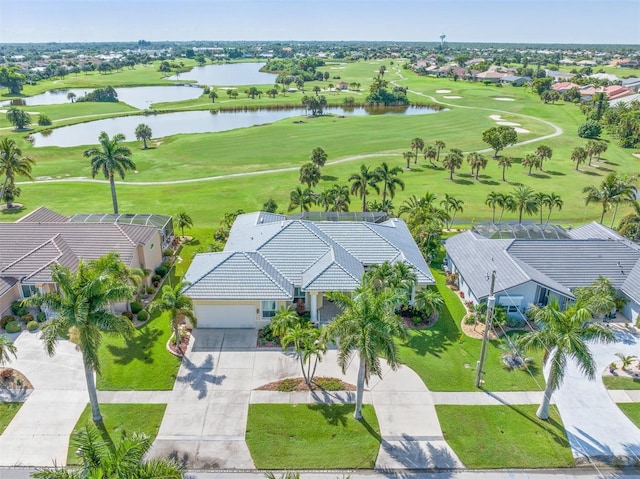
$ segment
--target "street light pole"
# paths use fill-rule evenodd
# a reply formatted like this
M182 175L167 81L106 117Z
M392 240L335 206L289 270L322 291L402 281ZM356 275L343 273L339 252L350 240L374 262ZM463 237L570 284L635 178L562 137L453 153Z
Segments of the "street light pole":
M496 273L494 269L491 275L490 293L487 302L487 307L485 325L481 349L480 356L477 366L476 382L475 384L477 388L480 388L483 381L482 378L486 352L489 331L491 327L491 324L495 302L494 291Z

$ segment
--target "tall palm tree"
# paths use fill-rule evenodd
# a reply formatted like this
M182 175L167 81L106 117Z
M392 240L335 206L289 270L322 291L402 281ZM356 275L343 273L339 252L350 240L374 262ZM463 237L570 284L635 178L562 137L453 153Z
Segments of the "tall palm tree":
M330 206L329 210L333 212L346 212L349 210L350 198L349 187L346 185L341 185L335 184L332 188L332 202Z
M589 140L585 146L585 150L587 154L588 158L588 166L591 166L593 157L597 152L599 148L599 146L598 146L600 142L595 140Z
M620 234L637 242L640 240L640 202L636 200L629 203L634 211L622 218L618 226L618 230Z
M69 479L126 478L149 479L157 478L172 479L180 479L184 477L184 466L173 459L166 459L162 458L147 460L143 459L152 444L152 439L143 433L123 434L123 439L114 446L102 440L101 434L97 427L87 425L73 437L72 444L81 462L81 466L77 469L57 468L39 470L33 474L33 478L46 479Z
M579 167L581 163L584 163L587 157L587 151L582 147L577 147L573 149L571 156L571 160L575 162L576 164L576 171L579 171Z
M585 200L585 204L594 203L599 203L603 206L600 221L602 225L606 211L611 209L614 205L615 209L612 223L613 225L619 204L623 202L630 202L634 200L637 190L636 184L637 178L621 175L613 172L608 174L598 187L590 185L583 188L583 192L586 193Z
M312 188L318 184L321 178L320 168L316 164L309 162L301 166L299 173L299 179L302 184L306 184L308 188Z
M152 302L150 309L153 312L157 311L161 313L165 312L169 313L170 324L173 332L176 348L179 349L181 339L180 334L180 325L185 318L189 319L193 327L197 327L197 318L193 310L193 303L191 298L185 294L185 288L190 284L184 281L181 281L173 287L170 285L164 285L162 289L162 294L159 301Z
M519 217L519 223L521 225L523 213L530 215L537 213L538 207L535 196L534 191L531 187L522 185L515 188L512 194L515 206L515 210L518 211Z
M482 169L486 168L487 163L487 159L481 153L475 152L470 152L467 157L467 161L471 167L472 173L473 175L475 171L474 177L477 182L479 179L479 172L482 167Z
M523 158L521 163L523 167L528 168L528 176L531 176L533 167L539 165L540 163L540 159L534 154L528 154Z
M417 276L414 267L402 261L398 261L392 265L392 274L389 286L398 293L402 301L406 303L410 302L410 299L417 284Z
M432 145L426 145L424 148L423 152L424 158L429 160L431 166L435 168L436 166L433 160L436 158L437 154L437 149Z
M319 167L321 167L325 165L328 156L326 152L321 147L317 147L312 150L310 157L311 162Z
M613 228L617 214L620 203L629 203L636 200L638 190L636 185L637 181L637 178L633 176L621 175L617 175L616 194L612 201L614 205L614 211L610 227Z
M110 139L106 132L101 132L99 139L100 147L96 148L90 148L84 152L84 156L91 159L92 175L93 178L101 171L110 183L114 213L118 215L118 205L115 184L115 176L118 175L124 180L126 170L135 170L136 166L134 162L129 158L131 154L131 150L120 143L126 140L124 134L116 134Z
M140 140L141 138L143 141L143 149L147 149L148 147L146 142L152 138L152 132L151 128L147 125L141 123L136 127L135 132L136 139Z
M444 141L440 140L436 140L434 143L434 145L437 150L436 159L435 161L437 162L441 159L439 157L442 149L446 148L446 145Z
M348 178L351 183L350 193L360 196L362 199L362 211L367 212L366 203L366 197L368 193L368 188L370 187L378 193L380 192L378 184L378 178L375 172L370 170L370 168L365 165L361 165L359 173L354 173Z
M0 140L0 175L5 175L5 179L0 190L0 200L1 202L8 187L12 187L15 183L15 177L18 176L26 177L33 181L31 174L34 160L29 157L23 156L21 149L17 146L16 142L12 139L6 137Z
M383 185L382 202L384 204L386 200L387 190L391 199L394 199L396 187L400 187L403 191L406 184L397 176L404 171L399 167L391 167L384 161L380 166L376 168L374 172L378 179Z
M601 154L606 152L608 148L607 143L603 141L597 141L595 149L595 153L597 161L601 161Z
M540 223L542 226L543 220L543 212L544 208L547 204L549 197L546 193L538 192L534 194L534 196L538 210L540 213Z
M498 204L501 208L500 219L499 217L498 223L502 223L503 216L505 211L514 212L518 210L516 202L512 194L508 194L503 196Z
M502 169L502 181L506 183L505 172L506 174L506 169L511 167L513 162L512 158L507 156L503 156L498 159L498 164Z
M412 151L405 151L407 152L403 152L403 158L406 162L406 169L411 169L410 163L411 164L412 157L414 156Z
M340 292L331 292L326 295L343 311L324 330L325 339L335 341L338 346L338 363L344 373L356 354L360 359L357 380L356 404L354 416L359 421L362 417L362 403L364 387L368 382L372 374L382 377L382 367L380 357L384 357L388 365L395 371L400 365L396 338L406 339L406 332L403 324L395 312L398 299L395 292L391 290L376 291L368 284L363 284L350 296Z
M0 366L2 366L11 360L11 354L15 358L17 353L17 349L13 342L9 340L6 336L0 336Z
M559 311L559 304L555 301L542 308L532 306L531 313L539 328L518 337L518 344L526 349L543 350L548 351L547 362L550 367L543 400L536 414L540 418L546 420L549 416L549 406L553 392L562 384L568 361L572 359L577 362L581 371L590 379L594 379L596 373L595 362L588 346L588 341L605 342L613 342L615 338L612 332L601 324L588 322L592 317L591 311L584 308L578 309L572 308L564 312Z
M545 160L550 160L553 154L553 150L549 146L545 145L541 145L536 148L535 153L539 160L538 166L542 172L543 170L543 165Z
M176 220L176 225L181 231L181 236L184 237L184 228L193 226L193 220L186 212L182 211L175 216Z
M460 168L462 164L463 158L462 154L452 151L445 155L443 162L443 166L450 171L450 180L453 181L453 175L455 171Z
M414 151L415 149L414 159L414 163L416 163L417 165L418 153L424 149L425 145L424 141L421 137L416 137L411 140L411 147Z
M491 191L487 196L485 200L485 205L486 205L492 208L492 223L495 223L496 208L503 205L504 199L504 194L493 191Z
M300 207L300 212L309 211L309 206L314 203L314 193L308 188L304 190L299 186L290 192L290 202L288 210L292 211L298 207Z
M551 213L554 208L560 211L563 206L563 201L561 197L553 192L546 196L545 206L547 206L549 210L546 222L548 224L550 220Z
M56 286L56 291L34 296L28 299L29 304L44 305L57 314L42 330L45 349L50 356L54 355L59 339L68 335L70 340L76 344L82 356L92 413L93 422L102 423L97 396L94 374L100 374L100 359L98 353L103 333L127 336L133 332L132 322L124 316L111 312L110 305L132 298L133 287L110 274L111 265L106 262L91 261L87 263L81 260L75 273L67 268L56 264L51 267L51 277Z
M447 229L450 229L454 220L455 216L457 212L463 212L464 201L456 198L449 194L445 193L445 197L440 203L443 207L448 216L450 217L446 224Z

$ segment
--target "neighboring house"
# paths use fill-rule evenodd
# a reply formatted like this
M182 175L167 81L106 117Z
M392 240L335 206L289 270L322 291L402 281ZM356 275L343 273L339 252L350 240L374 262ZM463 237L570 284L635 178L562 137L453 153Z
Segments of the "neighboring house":
M620 81L620 78L616 77L618 76L614 74L601 73L597 73L589 76L589 78L591 78L599 80L606 80L610 82L615 82Z
M346 82L342 81L336 84L336 88L340 90L348 90L349 86L350 85Z
M621 97L616 99L609 102L609 107L614 107L620 104L620 103L629 104L634 101L636 101L640 102L640 93L636 93L631 95Z
M532 305L545 305L554 297L563 307L575 299L573 292L575 288L589 285L601 275L609 278L622 296L628 301L622 312L629 320L636 321L640 310L640 245L631 242L612 230L595 222L575 229L566 231L559 227L548 225L480 225L469 231L453 236L446 241L447 264L450 271L458 274L458 285L466 300L476 303L486 301L489 294L491 271L496 271L495 295L497 304L507 307L509 314L519 315Z
M42 207L13 223L0 223L0 313L7 311L13 301L29 297L38 292L52 291L55 287L51 277L51 265L58 264L75 270L80 259L89 260L98 258L112 251L117 252L124 263L132 268L143 268L152 270L162 263L163 239L171 223L171 217L154 215L97 215L103 222L91 222L92 215L77 215L71 219ZM158 222L164 221L165 232L162 227L130 223L137 220L149 223L151 218ZM79 217L83 218L83 222L78 222Z
M474 81L478 81L498 83L505 77L510 76L508 74L495 71L487 71L483 72L477 73L473 75Z
M575 74L567 73L562 72L553 70L545 69L545 73L546 77L552 77L554 81L554 82L567 81L576 76Z
M531 81L531 77L522 76L506 75L500 79L500 83L504 84L508 84L516 87L520 87L527 83Z
M618 61L617 66L620 68L640 68L640 60L622 60Z
M629 88L635 91L636 93L640 92L640 78L637 78L633 77L635 78L631 78L623 79L621 82L623 87Z
M560 93L564 93L569 90L573 88L580 88L580 85L576 84L572 82L559 82L551 85L551 89L559 92Z
M332 291L353 292L360 284L362 276L368 267L385 262L403 262L413 267L417 277L417 288L434 284L434 280L422 255L404 222L395 218L379 223L360 221L311 221L304 219L289 219L285 216L261 212L239 215L231 230L224 252L197 254L184 278L191 284L184 291L192 298L199 328L252 328L265 326L281 306L295 305L310 312L312 323L327 322L335 316L337 308L324 297L324 293Z
M607 96L607 100L613 100L618 99L627 96L632 95L635 93L632 89L619 85L610 85L603 88L602 90Z

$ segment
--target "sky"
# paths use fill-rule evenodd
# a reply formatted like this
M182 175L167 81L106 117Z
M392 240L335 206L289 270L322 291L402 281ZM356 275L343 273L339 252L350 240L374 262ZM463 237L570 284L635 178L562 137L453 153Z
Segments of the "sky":
M450 42L532 43L640 44L640 0L313 0L9 0L0 0L0 43L29 42L70 42L160 40L186 41L191 40L290 40L438 41L442 32Z

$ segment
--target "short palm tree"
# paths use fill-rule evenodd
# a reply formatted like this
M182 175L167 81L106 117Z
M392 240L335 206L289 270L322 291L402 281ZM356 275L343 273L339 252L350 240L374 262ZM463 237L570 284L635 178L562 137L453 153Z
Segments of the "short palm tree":
M538 167L543 170L544 161L551 159L553 154L553 150L549 146L545 145L541 145L536 148L535 153L539 160Z
M70 341L76 344L82 355L92 414L93 422L102 423L97 397L94 374L100 374L100 359L98 353L103 333L129 336L134 331L131 321L123 315L113 313L110 305L132 298L133 287L109 273L112 266L103 261L92 261L87 263L80 260L77 271L73 272L64 266L56 265L51 266L51 277L56 286L56 291L30 297L28 303L40 306L45 305L57 315L43 327L42 333L45 349L50 356L54 355L59 339L68 335Z
M463 158L462 154L452 151L446 154L443 160L443 165L450 173L450 180L453 181L453 175L456 170L460 168L462 164Z
M22 152L14 140L6 137L0 140L0 175L5 175L5 179L0 190L0 202L4 196L6 190L15 184L15 177L20 176L33 179L31 175L34 160L29 157L23 156Z
M506 169L511 167L513 162L512 158L507 156L503 156L498 159L498 164L502 169L502 181L506 183L506 176L505 178L506 170Z
M328 156L322 147L317 147L312 150L310 157L311 162L319 167L321 167L325 165Z
M558 211L562 210L563 205L563 201L561 197L553 192L546 196L545 205L549 209L548 214L546 222L548 224L550 220L551 213L554 208L558 210Z
M545 193L541 192L536 192L534 196L538 210L540 214L540 223L542 226L543 220L543 214L544 208L547 204L549 200L549 196Z
M105 178L109 179L111 191L114 213L118 215L118 205L115 184L115 178L116 174L124 180L126 170L135 170L136 166L134 162L129 158L131 154L131 150L127 147L121 144L125 139L124 134L116 134L110 139L106 132L102 132L99 137L100 148L90 148L84 152L84 156L91 159L92 177L95 177L100 172L104 173Z
M613 342L615 338L612 332L601 324L588 322L592 317L591 312L585 308L577 309L573 308L564 312L560 311L557 301L542 308L533 306L531 312L534 319L538 325L538 329L521 335L518 339L518 345L527 350L545 350L548 354L546 361L550 366L549 373L542 403L537 412L538 417L545 420L549 418L549 406L553 392L559 388L562 383L567 366L568 361L573 358L578 364L580 371L590 379L594 379L596 373L595 362L588 346L588 341L603 342Z
M395 195L396 187L400 187L401 191L405 189L405 183L397 176L404 171L399 167L391 167L384 161L380 166L376 168L374 172L377 177L379 182L381 182L383 186L382 199L382 203L385 203L388 191L390 199L393 199Z
M143 433L123 434L122 440L114 446L103 441L99 431L95 426L86 425L84 429L75 435L72 440L73 447L77 452L82 465L77 469L69 469L59 468L39 470L33 474L33 478L46 479L91 479L106 478L121 479L127 478L148 479L158 478L169 479L180 479L184 477L184 467L175 460L161 458L157 459L145 460L144 457L151 445L152 439Z
M504 201L504 194L493 191L491 191L487 196L485 200L485 205L486 205L492 208L492 223L495 223L496 208L503 205Z
M182 211L175 216L176 221L176 225L181 231L181 236L184 237L184 228L193 226L193 220L186 212Z
M437 150L435 146L431 145L427 145L424 147L423 154L425 159L428 159L432 167L436 167L434 160L436 158L437 154Z
M447 193L445 193L445 197L440 203L443 207L449 218L446 222L447 229L451 228L456 215L458 212L462 213L463 211L464 200L458 199Z
M181 339L180 330L180 325L185 318L189 319L193 327L197 327L197 318L193 310L193 303L191 298L187 296L184 290L190 284L184 281L181 281L173 287L170 285L164 285L162 289L162 293L159 301L152 303L150 309L153 312L157 311L161 313L165 312L169 313L170 324L173 332L175 345L178 351L180 351L180 343Z
M435 140L434 145L436 149L436 157L435 161L438 162L440 159L440 153L446 146L445 142L440 140Z
M308 188L312 188L318 184L321 178L320 168L316 164L309 162L301 166L299 173L299 180L302 184L306 184Z
M522 159L521 163L523 167L528 168L528 176L531 176L533 167L535 166L537 167L540 163L540 159L534 154L528 154Z
M138 140L143 139L143 149L147 149L148 147L146 142L152 138L152 130L148 125L144 124L139 124L135 130L135 135Z
M380 192L378 184L378 178L375 172L371 171L369 167L365 165L361 165L359 173L352 174L349 178L351 185L350 193L360 196L362 199L362 210L363 212L367 211L366 204L366 199L368 192L368 188L370 187L378 193Z
M576 163L576 171L579 171L579 166L586 161L587 157L587 151L582 147L575 147L572 152L571 155L571 160Z
M480 180L479 179L479 172L481 168L484 169L488 163L486 157L480 153L476 152L470 152L467 157L467 161L471 167L472 174L473 174L476 181Z
M511 195L514 201L515 207L515 211L518 211L519 217L519 223L521 225L523 213L530 215L537 213L538 207L535 196L534 191L531 187L522 185L516 187Z
M331 292L326 295L338 305L342 312L323 330L324 338L337 342L338 348L338 363L344 374L355 354L360 358L357 380L356 404L354 416L359 421L362 417L362 404L364 387L368 382L372 374L382 377L381 355L394 371L400 366L396 338L406 339L406 331L400 318L395 314L398 298L393 290L375 291L370 285L365 283L350 296L340 292Z
M406 162L406 169L411 169L411 166L410 166L412 158L413 158L413 152L411 151L406 151L402 153L403 157L403 158Z
M633 361L637 359L637 356L633 355L625 355L622 353L616 353L615 356L619 358L622 364L622 369L625 370L631 365Z
M414 159L414 163L417 163L418 155L418 153L424 149L425 145L424 141L422 138L416 137L411 140L411 147L414 151L415 149Z
M445 304L443 299L439 292L433 289L427 288L423 288L416 293L415 298L415 308L428 318L438 315L444 308Z
M11 360L11 354L15 358L17 354L17 349L13 342L9 340L6 336L0 336L0 367L7 363Z
M313 204L315 200L313 191L308 188L304 190L299 186L290 192L290 202L288 210L292 211L299 207L301 213L304 211L309 211L309 207Z

